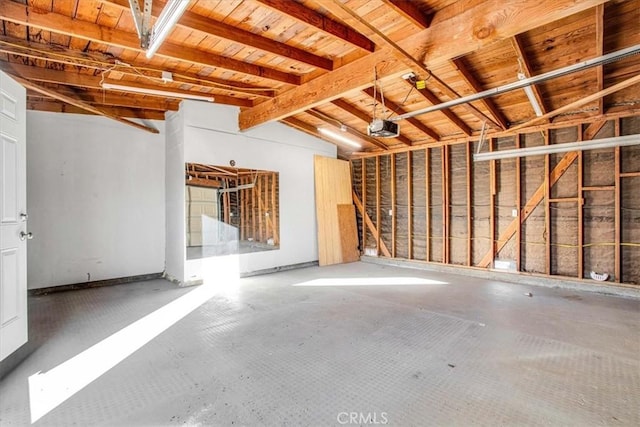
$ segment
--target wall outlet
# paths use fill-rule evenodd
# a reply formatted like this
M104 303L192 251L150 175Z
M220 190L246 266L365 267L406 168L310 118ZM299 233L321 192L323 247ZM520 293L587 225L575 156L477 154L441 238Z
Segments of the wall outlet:
M512 209L512 217L516 218L517 216L518 218L518 210L516 209Z
M393 216L393 210L391 209L389 209L389 216Z

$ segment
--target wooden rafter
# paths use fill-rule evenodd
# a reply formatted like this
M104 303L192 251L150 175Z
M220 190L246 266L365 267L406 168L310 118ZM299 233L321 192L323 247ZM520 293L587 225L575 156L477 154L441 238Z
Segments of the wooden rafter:
M371 85L371 71L376 64L380 80L387 80L394 77L398 77L406 71L406 66L398 60L392 58L392 53L387 49L382 49L316 78L292 90L287 91L275 98L263 102L252 108L240 112L239 121L239 126L242 131L272 120L279 120L302 112L341 97L352 91L363 89Z
M20 75L25 78L34 81L43 82L101 90L103 90L101 86L102 79L92 75L73 73L45 68L25 65L0 61L0 68L7 72ZM124 81L111 81L106 79L103 81L142 88L157 90L162 90L179 93L204 95L215 97L215 103L248 107L253 105L252 101L248 99L208 93L185 91L166 86ZM150 94L144 96L158 97Z
M606 0L560 0L552 2L542 2L538 0L521 0L516 11L501 0L487 0L480 3L473 0L462 0L435 13L430 27L399 41L398 45L427 66L432 67L456 57L462 56L493 43L561 19L602 3ZM245 130L271 120L281 119L338 98L371 85L371 70L377 65L378 79L385 80L395 78L406 72L409 67L388 48L383 48L378 51L326 73L261 104L240 113L240 129ZM508 7L509 13L501 13Z
M521 39L518 35L514 35L511 40L513 46L518 58L519 64L519 70L528 78L533 77L530 64ZM543 114L547 112L543 98L537 85L531 85L534 95L541 110L542 110Z
M430 24L432 16L425 14L420 10L415 2L404 0L383 0L383 2L414 25L420 29L428 28Z
M347 22L351 22L353 26L371 37L377 44L388 47L395 56L405 63L406 66L413 70L418 70L423 73L428 74L430 83L436 86L445 94L452 99L460 98L460 95L445 82L434 74L426 66L423 61L417 60L418 56L413 54L402 46L391 39L369 22L360 16L346 5L337 0L330 0L325 3L325 7L329 9L334 14ZM462 107L481 120L487 122L490 126L500 129L499 125L471 104L463 104Z
M468 125L452 111L448 109L438 111L443 115L452 123L466 135L471 136L472 132ZM442 102L435 94L428 89L425 87L421 89L416 89L423 97L433 105L436 105ZM409 80L405 80L411 87L415 87L415 83Z
M485 89L475 76L467 66L462 58L456 58L451 61L451 63L467 84L476 92L481 92ZM506 130L508 126L508 122L491 98L485 98L479 101L486 108L493 120L499 124L502 130Z
M92 113L106 117L127 125L155 134L160 133L157 129L142 125L132 121L114 115L105 110L94 107L82 101L60 94L55 91L38 85L12 74L12 78L26 88L38 92Z
M552 111L542 116L533 119L519 125L511 128L511 130L518 130L529 126L541 121L554 117L558 115L594 101L623 89L640 83L640 74L639 74L632 77L610 87L578 100Z
M338 38L350 44L370 52L374 51L375 47L374 43L364 36L351 28L329 18L302 5L294 1L288 0L255 0L260 3L278 12L295 19L304 24L313 26L322 31L330 35Z
M179 21L177 25L202 32L214 36L268 52L319 68L327 70L331 70L335 67L331 59L322 57L309 52L253 33L224 23L213 20L189 11L185 11ZM165 5L164 1L153 1L152 16L159 16ZM129 10L129 0L100 0L120 7Z
M119 58L96 51L86 52L55 45L34 42L6 36L0 36L0 52L27 58L98 70L104 70L115 65ZM259 87L238 81L232 81L206 76L201 73L196 73L180 70L165 65L162 70L149 69L149 62L139 59L120 61L126 66L118 67L118 72L126 75L137 76L144 75L152 79L161 80L161 71L172 72L174 82L188 84L198 87L215 88L219 90L240 93L253 96L270 98L275 96L276 91L266 88Z
M602 56L604 53L604 11L605 7L602 3L595 8L596 48L596 56ZM598 90L600 91L604 89L604 66L602 65L597 67L596 66L597 86ZM599 114L604 114L604 97L598 98L598 110Z
M86 110L54 99L50 97L44 96L37 98L28 97L26 103L27 109L32 110L62 113L95 115L95 113ZM100 110L115 116L125 118L133 118L149 120L164 120L165 116L164 112L156 110L144 110L121 107L100 106Z
M435 131L424 124L419 120L415 118L410 118L405 120L414 127L436 141L440 141L440 137ZM406 111L399 105L385 98L385 106L395 113L399 115L404 114ZM382 102L381 96L379 92L375 94L373 88L366 88L363 92L369 96L377 100L378 102Z
M201 187L216 188L220 188L223 186L222 185L221 181L217 180L212 180L201 178L194 177L190 177L190 179L185 183L188 185Z
M0 18L10 22L60 34L140 52L143 52L137 34L98 25L90 22L77 20L61 14L42 10L16 3L10 0L0 0ZM299 86L302 80L300 76L218 55L211 52L195 49L186 49L182 46L169 42L165 42L155 55L169 59L198 64L204 66L219 68Z
M336 106L346 112L358 118L367 124L371 122L372 118L370 115L354 106L349 103L343 99L337 99L332 101L332 104ZM411 146L411 140L401 134L395 138L406 145Z
M60 86L50 88L61 94L78 99L92 105L120 107L139 109L165 111L177 111L179 108L179 103L175 101L170 101L157 98L148 98L134 97L123 95L119 95L112 93L101 93L94 91L78 91L70 87ZM26 94L31 98L31 92ZM46 83L42 87L49 87Z

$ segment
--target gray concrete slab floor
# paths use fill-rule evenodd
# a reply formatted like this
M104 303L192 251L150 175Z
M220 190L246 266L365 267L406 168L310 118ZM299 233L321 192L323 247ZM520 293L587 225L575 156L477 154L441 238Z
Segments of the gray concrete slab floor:
M344 265L308 268L200 287L180 288L161 280L30 297L30 342L23 350L26 358L0 381L0 425L84 426L93 425L151 426L174 425L376 425L413 426L438 425L640 425L640 300L568 290L526 286L461 276L361 263Z

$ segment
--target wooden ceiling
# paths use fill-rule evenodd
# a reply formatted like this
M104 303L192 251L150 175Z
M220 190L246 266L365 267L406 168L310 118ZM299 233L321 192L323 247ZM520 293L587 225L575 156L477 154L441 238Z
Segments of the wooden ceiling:
M177 110L180 99L102 89L102 83L116 83L163 90L182 91L213 96L216 103L240 106L240 129L246 129L274 119L336 143L317 131L318 126L344 130L363 147L359 150L337 143L341 156L348 157L355 151L375 151L477 138L485 122L490 134L512 133L514 128L588 120L605 115L640 114L640 84L629 85L640 72L640 55L535 85L535 94L549 118L532 122L536 116L523 89L399 121L402 134L396 138L369 138L365 131L373 116L386 117L413 111L516 81L519 71L531 77L640 43L640 0L611 1L595 0L459 0L191 0L187 11L154 57L148 60L140 46L128 0L0 0L2 31L0 38L0 68L19 78L28 88L28 108L36 110L100 114L133 124L130 118L163 119L165 111ZM603 98L589 96L623 82L629 82ZM411 71L425 86L419 90L412 81L401 78ZM153 0L153 16L157 18L165 3ZM162 70L173 73L172 83L161 80ZM555 111L569 104L574 106L559 114ZM387 107L382 108L381 91ZM379 79L374 91L374 74Z

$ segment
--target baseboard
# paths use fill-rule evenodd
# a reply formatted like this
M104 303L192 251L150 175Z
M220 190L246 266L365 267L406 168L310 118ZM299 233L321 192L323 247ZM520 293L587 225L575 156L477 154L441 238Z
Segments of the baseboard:
M283 271L318 266L318 261L310 261L312 262L307 262L276 267L248 272L240 273L240 277L243 278L261 275L275 273Z
M527 285L567 289L592 292L603 294L627 297L640 298L640 287L632 285L603 282L586 279L573 279L565 277L553 277L531 273L500 271L489 269L450 265L413 260L395 259L380 257L361 256L361 261L376 264L394 266L468 276L485 279Z
M61 292L73 290L79 290L93 288L116 285L135 282L158 279L163 278L163 273L151 273L147 274L124 277L87 282L48 287L28 290L29 295L42 295L57 292Z

